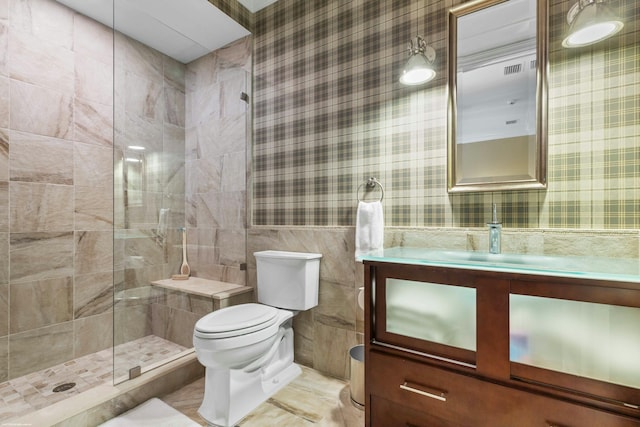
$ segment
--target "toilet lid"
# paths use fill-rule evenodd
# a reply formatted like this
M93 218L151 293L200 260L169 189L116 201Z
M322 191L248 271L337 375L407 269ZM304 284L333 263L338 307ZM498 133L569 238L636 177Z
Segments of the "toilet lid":
M241 335L257 331L268 327L276 322L278 310L273 307L260 304L248 303L225 308L211 313L198 320L195 326L196 331L206 334L211 338L223 338Z

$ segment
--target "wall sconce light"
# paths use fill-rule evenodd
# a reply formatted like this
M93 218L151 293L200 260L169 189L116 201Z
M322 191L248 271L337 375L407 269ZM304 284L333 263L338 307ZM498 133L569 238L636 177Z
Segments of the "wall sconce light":
M418 85L423 84L433 79L436 74L432 64L435 59L436 53L432 47L427 45L425 40L421 36L417 36L416 40L411 40L409 46L409 57L399 80L402 85Z
M561 44L567 48L572 48L585 46L593 44L610 37L617 33L622 29L624 25L621 18L613 12L609 6L605 4L606 0L578 0L570 9L567 15L567 20L569 24L569 32Z

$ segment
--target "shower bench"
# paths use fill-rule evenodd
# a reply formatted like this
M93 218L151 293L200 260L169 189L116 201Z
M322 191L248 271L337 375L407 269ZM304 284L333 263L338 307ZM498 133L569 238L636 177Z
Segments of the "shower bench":
M152 308L152 324L153 334L189 348L193 346L192 341L193 329L197 320L210 312L234 305L253 302L253 287L195 277L191 277L187 280L181 280L165 279L152 282L153 299Z

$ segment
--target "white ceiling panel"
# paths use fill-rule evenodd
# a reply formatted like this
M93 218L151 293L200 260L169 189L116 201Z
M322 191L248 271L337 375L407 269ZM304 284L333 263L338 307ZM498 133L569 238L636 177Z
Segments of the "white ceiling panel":
M278 0L239 0L240 3L253 13L254 13L267 6L271 4L276 2Z
M188 63L209 52L213 51L250 34L247 30L206 0L56 0L112 28L115 19L115 29L183 63Z

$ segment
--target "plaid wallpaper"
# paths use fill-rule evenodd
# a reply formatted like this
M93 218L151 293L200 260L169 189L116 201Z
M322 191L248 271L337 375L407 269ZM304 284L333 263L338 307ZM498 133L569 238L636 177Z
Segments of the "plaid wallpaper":
M463 1L449 0L342 0L326 1L281 0L255 15L254 94L254 153L252 219L254 225L321 226L355 225L357 198L372 200L380 197L379 190L357 192L358 187L370 176L377 177L385 189L384 205L386 226L421 227L456 227L483 226L490 217L491 202L498 203L504 227L543 228L629 229L640 228L640 90L640 1L616 0L610 1L625 15L625 27L619 35L594 47L571 50L559 46L566 28L566 14L574 0L550 0L549 126L548 189L535 191L448 194L446 190L446 155L447 13L449 8ZM418 88L404 87L397 83L409 40L420 33L436 51L437 78Z
M248 30L253 32L254 19L254 15L237 0L208 0L208 1Z

